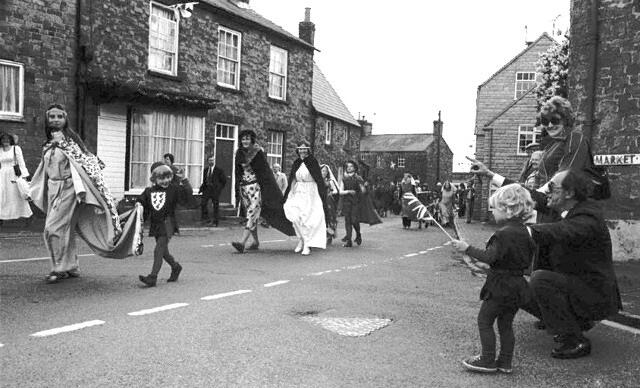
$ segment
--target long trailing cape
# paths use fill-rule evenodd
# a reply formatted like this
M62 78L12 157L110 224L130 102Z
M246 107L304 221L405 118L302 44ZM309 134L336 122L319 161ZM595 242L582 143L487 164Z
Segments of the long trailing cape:
M323 206L326 201L326 190L324 187L324 180L322 176L321 168L318 162L313 155L309 155L304 159L297 158L294 162L289 176L288 185L284 195L285 202L290 191L292 183L295 179L295 176L298 169L303 163L305 164L315 182L318 187L318 191L323 204Z
M237 185L241 181L243 165L249 164L254 172L261 189L262 204L261 209L261 216L266 219L270 226L289 236L295 236L295 231L292 224L286 217L283 208L283 196L277 184L271 168L269 166L263 151L259 146L254 145L247 149L239 148L236 153L235 160L236 167L235 172Z
M48 142L44 146L42 159L32 178L31 184L30 195L35 206L47 213L48 198L47 187L48 178L44 164L44 153L55 146L67 156L73 173L75 171L86 191L84 201L78 204L76 208L78 222L76 231L96 254L103 257L121 259L133 255L138 255L142 253L142 212L136 209L121 214L117 213L113 199L108 189L104 184L102 173L103 164L96 156L82 150L72 139L55 144Z

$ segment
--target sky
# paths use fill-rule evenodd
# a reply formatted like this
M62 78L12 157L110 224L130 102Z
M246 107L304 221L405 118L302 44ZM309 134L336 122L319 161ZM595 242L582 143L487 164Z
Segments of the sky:
M443 136L454 153L454 171L468 171L464 156L473 156L475 148L474 128L477 87L525 48L525 41L534 41L544 32L551 34L553 29L567 32L569 25L570 0L463 0L453 1L431 0L382 1L360 0L250 0L250 7L294 35L298 36L298 23L304 19L305 7L311 7L311 20L316 26L314 46L320 51L314 54L314 59L328 80L356 119L363 116L373 124L373 134L402 133L430 133L440 110L443 123Z

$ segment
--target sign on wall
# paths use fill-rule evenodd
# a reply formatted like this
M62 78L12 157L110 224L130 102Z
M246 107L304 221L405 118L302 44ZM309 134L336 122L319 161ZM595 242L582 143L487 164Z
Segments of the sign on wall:
M595 165L640 165L640 154L612 154L608 155L604 154L605 155L594 155L593 160Z

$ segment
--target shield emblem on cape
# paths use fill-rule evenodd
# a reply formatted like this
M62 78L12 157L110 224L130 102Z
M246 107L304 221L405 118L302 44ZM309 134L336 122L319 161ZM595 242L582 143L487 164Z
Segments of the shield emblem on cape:
M166 199L166 192L152 192L151 195L151 200L153 208L157 211L161 210L164 206Z

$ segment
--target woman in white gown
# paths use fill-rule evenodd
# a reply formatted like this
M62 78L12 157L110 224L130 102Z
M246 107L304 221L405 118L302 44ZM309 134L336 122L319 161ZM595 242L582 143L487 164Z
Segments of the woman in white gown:
M303 255L310 255L310 247L326 249L326 228L324 206L326 192L319 163L310 153L309 143L302 140L296 151L299 157L293 164L289 179L289 185L285 193L284 211L286 216L292 223L299 241L294 251Z
M16 143L17 136L2 132L0 135L0 224L5 220L12 220L20 218L28 218L33 215L28 202L22 195L18 187L20 179L28 178L29 173L25 164L21 148ZM20 175L16 176L16 169L20 171Z

